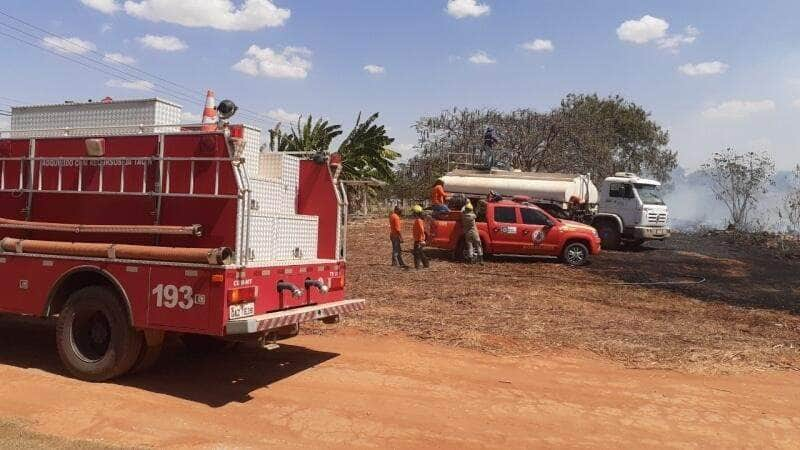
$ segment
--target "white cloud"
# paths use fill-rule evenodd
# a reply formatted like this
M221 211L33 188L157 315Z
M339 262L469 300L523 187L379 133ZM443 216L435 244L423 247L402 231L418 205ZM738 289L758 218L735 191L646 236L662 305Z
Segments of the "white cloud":
M201 115L196 113L186 112L181 112L181 123L186 124L197 124L201 123L202 119Z
M694 42L699 34L699 30L691 25L687 26L684 34L669 35L657 41L659 48L668 50L674 53L677 53L680 46L686 44L690 44Z
M116 79L106 81L106 86L114 88L121 88L135 90L146 91L151 91L154 87L153 83L143 80L128 81Z
M364 70L370 74L374 75L378 75L383 74L386 72L385 68L382 66L370 64L365 66L364 65L363 70Z
M159 35L148 35L150 34L137 38L140 43L146 47L161 51L173 52L184 50L188 48L187 44L178 38L173 36Z
M792 106L796 108L800 108L800 98L793 100Z
M666 20L646 15L637 20L629 20L624 22L617 28L616 32L620 40L631 42L638 44L642 44L665 37L667 29L669 28L669 24Z
M469 17L479 17L488 14L491 9L489 5L485 3L480 3L476 0L449 0L446 7L446 12L452 16L459 19Z
M129 65L132 65L136 63L136 59L132 57L118 53L105 53L103 60L110 63L117 63Z
M682 73L689 76L705 76L723 74L729 69L729 65L719 61L711 61L709 62L704 62L696 64L686 64L679 66L678 70Z
M310 58L312 51L302 47L285 47L282 51L278 52L268 47L262 48L256 45L251 45L245 54L244 58L234 65L233 69L251 76L259 76L275 78L305 79L312 66Z
M92 42L86 41L76 37L62 38L52 36L48 36L42 39L42 45L56 52L64 54L77 54L82 55L90 52L96 50L96 46Z
M710 119L740 119L758 113L772 111L775 109L775 103L771 100L750 101L736 100L730 100L708 108L702 112L703 117Z
M469 61L474 64L495 64L496 60L492 59L486 52L482 51L477 51L469 57Z
M120 5L114 0L80 0L82 4L91 8L99 11L106 14L112 14L120 9Z
M292 124L297 122L301 116L301 114L288 112L281 108L268 111L267 116L272 119L283 124Z
M101 25L100 32L102 33L106 33L112 30L112 25L108 23L105 23Z
M210 0L202 2L195 0L150 0L132 1L128 0L124 4L125 11L132 16L156 22L165 22L177 24L189 27L208 27L226 31L253 31L268 27L275 27L282 26L289 18L292 12L288 9L279 8L270 0L245 0L239 6L230 0Z
M522 44L522 48L526 50L537 52L550 52L554 51L554 46L551 40L537 39Z

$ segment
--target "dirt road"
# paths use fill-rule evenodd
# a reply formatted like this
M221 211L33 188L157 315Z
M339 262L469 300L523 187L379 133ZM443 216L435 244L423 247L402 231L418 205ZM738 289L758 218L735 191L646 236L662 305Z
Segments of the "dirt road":
M637 447L648 445L687 447L797 446L800 439L800 373L786 372L711 377L662 371L626 369L584 353L504 358L393 337L378 337L349 333L295 338L279 351L269 352L245 349L208 359L195 359L176 347L152 373L127 377L112 384L89 384L64 377L53 348L51 331L45 326L4 319L0 321L0 420L28 423L28 430L67 439L84 439L125 446L186 447L265 447L311 448L378 447L382 448L575 447Z

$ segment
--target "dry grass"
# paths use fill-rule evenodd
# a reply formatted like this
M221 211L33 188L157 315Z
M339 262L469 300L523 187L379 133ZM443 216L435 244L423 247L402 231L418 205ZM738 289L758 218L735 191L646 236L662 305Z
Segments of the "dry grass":
M657 243L637 252L603 252L589 267L574 269L548 260L516 258L489 261L485 266L469 266L450 261L445 255L432 252L432 268L426 271L403 271L389 266L390 248L383 219L352 223L349 230L349 296L369 299L368 310L346 320L346 324L375 334L401 333L421 339L506 355L522 355L565 349L578 349L593 352L638 368L670 368L698 372L734 372L767 369L800 369L800 263L777 259L756 247L736 247L715 236L678 235L665 244ZM699 275L708 279L702 284L629 286L618 283L669 280L692 281Z

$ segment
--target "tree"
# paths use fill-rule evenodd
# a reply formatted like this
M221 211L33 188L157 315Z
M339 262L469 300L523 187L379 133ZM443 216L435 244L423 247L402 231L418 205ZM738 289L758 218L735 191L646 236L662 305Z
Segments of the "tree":
M445 111L436 116L420 118L415 125L420 141L420 158L446 163L454 161L453 155L477 155L482 146L484 132L489 125L499 133L500 139L497 152L513 168L525 171L591 173L597 181L618 171L645 173L665 182L669 181L670 173L677 165L677 153L668 148L669 136L650 116L643 108L618 96L601 98L596 95L583 95L569 94L558 107L547 113L541 113L528 109L518 109L507 113L489 109L454 109Z
M331 124L326 120L319 119L312 124L313 119L310 115L305 122L302 122L302 118L298 118L297 127L292 126L289 133L283 133L280 122L270 132L270 149L273 151L290 152L324 152L328 150L331 143L335 138L342 134L341 125L337 125Z
M341 153L343 165L342 179L356 179L373 178L383 181L391 181L394 175L393 163L400 155L388 148L395 140L389 137L384 126L375 124L380 115L376 112L363 122L359 113L354 127L337 148L336 152ZM310 115L306 120L298 119L295 129L293 125L288 133L282 130L280 123L270 130L270 150L280 152L325 153L330 151L331 142L343 133L341 125L333 124L326 120L318 119L315 123Z
M724 151L715 153L709 161L701 165L701 171L709 178L712 190L718 199L724 203L730 213L730 224L737 229L746 228L749 224L749 216L756 206L762 195L766 193L768 186L774 183L775 165L771 157L765 153L748 152L740 155L729 148Z
M790 229L789 231L793 233L800 233L800 165L797 165L792 173L792 180L789 189L784 198L783 207L779 214L787 220Z
M372 178L388 182L394 180L393 162L401 155L388 147L395 141L389 137L384 126L375 124L380 114L375 113L365 121L361 122L361 114L358 115L355 126L340 145L337 152L341 154L343 163L342 179L361 179Z

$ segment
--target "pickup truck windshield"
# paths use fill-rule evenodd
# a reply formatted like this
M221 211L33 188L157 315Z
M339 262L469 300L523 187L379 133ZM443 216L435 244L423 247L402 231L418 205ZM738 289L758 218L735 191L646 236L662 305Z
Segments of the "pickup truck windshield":
M641 199L644 204L655 205L664 205L664 203L660 196L660 186L656 185L646 184L634 184L635 187Z

